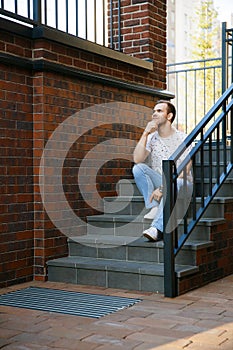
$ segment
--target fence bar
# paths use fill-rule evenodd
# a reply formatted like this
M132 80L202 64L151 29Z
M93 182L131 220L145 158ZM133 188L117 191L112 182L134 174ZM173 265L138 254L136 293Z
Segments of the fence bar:
M31 9L30 0L28 0L27 3L28 17L29 18L31 18Z
M96 0L94 0L94 42L96 42L96 41L97 35L96 37L97 29L97 22L96 15L97 13Z
M39 23L40 24L42 23L41 8L41 0L33 0L33 20Z
M113 0L110 0L110 48L113 49Z
M45 0L44 3L44 12L45 24L47 25L48 18L47 15L47 10L46 12L47 6L47 0Z
M87 0L85 0L85 39L89 38L88 37L88 22L87 15L88 11Z
M217 170L216 168L217 172L217 176L216 180L217 184L219 184L220 174L220 132L219 125L217 126L216 139L217 137L216 146L216 150L217 154L216 156Z
M231 109L230 114L230 133L231 137L230 135L231 143L231 149L230 160L233 165L233 109Z
M68 4L68 0L66 0L66 31L68 34L69 30L69 11Z
M212 154L213 156L212 145L212 133L209 138L209 151L208 149L209 157L209 161L208 159L209 167L209 191L208 189L210 196L212 193L213 176L213 159Z
M105 43L106 39L105 32L105 0L102 0L103 17L103 45L107 44Z
M55 27L57 30L58 28L58 0L55 0L55 24L56 22Z
M185 131L187 134L187 123L188 113L187 109L188 105L188 81L187 72L185 72Z
M226 22L223 22L222 25L222 95L226 89L227 85L228 78L227 75L228 57L228 53L226 42Z
M78 5L78 0L76 0L75 4L76 12L76 36L78 36L78 31L79 33L78 26L78 22L79 24L78 17L78 12L79 14Z
M122 1L118 0L118 50L121 51L121 2Z

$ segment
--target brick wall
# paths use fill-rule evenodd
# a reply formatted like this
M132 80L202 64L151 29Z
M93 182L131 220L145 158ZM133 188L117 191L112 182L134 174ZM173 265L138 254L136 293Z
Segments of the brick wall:
M25 281L32 278L33 274L34 225L33 184L33 160L32 156L33 148L33 128L32 119L33 115L32 96L32 82L31 71L23 67L11 66L0 63L0 80L1 88L0 92L1 106L0 132L1 144L0 151L1 155L0 170L1 183L0 240L0 288L7 283L17 283ZM20 53L24 57L30 56L31 50L31 41L6 33L2 33L1 38L1 47L5 46L6 51L12 54Z
M77 223L73 217L74 213L84 223L87 215L101 212L103 208L101 200L104 196L113 196L116 192L116 183L121 178L131 177L133 141L139 137L139 132L148 117L148 108L152 108L156 99L170 97L162 92L166 87L165 80L166 72L165 31L165 1L163 1L163 12L155 11L155 5L147 5L148 16L144 19L151 22L149 26L140 19L144 29L139 41L135 41L128 53L154 60L153 70L113 57L113 52L108 56L101 54L102 48L96 47L98 52L80 47L84 41L76 42L74 38L47 28L29 28L0 19L1 36L0 41L0 80L1 86L0 97L2 109L1 127L1 189L2 193L0 235L0 287L33 279L46 280L46 260L67 255L67 226L70 230L70 234L81 234L85 229L85 225ZM63 125L68 128L57 141L52 161L59 162L61 154L64 159L61 176L64 197L60 197L56 180L61 169L57 167L42 167L43 151L59 127ZM84 170L81 192L78 175L83 159L89 155L88 165ZM70 208L60 209L61 201L67 202ZM71 116L75 116L72 125L65 125ZM101 162L103 155L103 148L109 158ZM131 7L126 4L124 15L130 12ZM113 139L115 144L106 147L105 143ZM138 50L143 43L146 56ZM132 6L139 6L140 1L132 1ZM46 177L49 184L45 189L43 181ZM93 185L93 178L96 178L96 189ZM141 30L135 28L135 35ZM161 41L156 47L156 40ZM149 32L153 25L153 33ZM125 42L133 39L128 37ZM124 50L129 49L128 43ZM70 147L65 150L68 142ZM43 201L46 197L46 207ZM93 154L91 152L98 146Z
M228 275L233 273L233 263L232 259L233 249L233 241L232 237L233 229L233 207L232 203L224 203L224 215L225 221L220 222L215 224L210 227L210 239L213 244L205 249L197 250L196 254L197 266L199 266L199 271L195 274L188 277L187 276L180 279L178 288L179 290L179 294L181 294L209 283L219 279L223 278Z

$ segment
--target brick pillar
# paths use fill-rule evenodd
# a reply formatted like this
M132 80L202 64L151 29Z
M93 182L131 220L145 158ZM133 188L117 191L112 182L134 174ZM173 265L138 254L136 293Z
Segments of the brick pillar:
M155 1L131 0L123 0L120 2L121 6L121 51L129 55L143 59L153 60L155 64L155 68L161 64L166 65L166 0ZM112 5L113 21L113 37L114 49L119 49L118 42L118 0L114 0ZM109 7L109 16L110 14L110 5Z
M43 110L44 112L43 103L44 98L43 93L43 73L37 73L33 78L33 106L34 114L33 112L34 138L33 156L34 162L34 216L35 220L34 235L34 262L35 260L34 269L35 269L34 274L36 280L44 280L44 276L46 276L45 266L44 249L44 240L45 236L44 231L44 220L46 215L41 200L39 184L39 171L40 161L42 154L45 142L44 137L44 119Z

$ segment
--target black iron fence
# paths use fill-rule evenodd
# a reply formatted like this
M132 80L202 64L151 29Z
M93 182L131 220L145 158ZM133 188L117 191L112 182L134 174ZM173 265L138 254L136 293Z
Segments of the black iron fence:
M182 144L168 160L163 161L164 182L166 190L166 199L164 209L164 264L165 278L164 282L165 296L172 297L178 295L178 289L177 276L175 270L175 258L198 223L225 180L233 169L233 102L232 98L233 92L233 83L224 93L216 103L199 123ZM192 161L193 175L193 184L190 192L190 184L187 179L187 168ZM183 173L184 184L183 193L177 193L177 183L178 177ZM176 165L177 160L183 156L190 145L195 142L195 145L177 169ZM227 132L229 132L230 138L227 140Z
M221 95L222 73L222 65L221 58L212 58L214 59L192 61L176 63L167 65L167 74L168 90L174 93L175 97L174 103L177 109L177 126L187 133L191 132L206 113Z
M120 18L120 1L118 1L116 7L116 1L110 0L52 0L0 0L0 15L32 26L40 25L42 24L81 38L104 46L121 50L120 39L121 35ZM116 34L117 32L118 42L114 47L114 41L116 41Z
M185 104L186 120L184 124L185 129L189 134L183 143L168 160L163 161L163 180L166 190L166 199L164 209L164 271L165 275L164 284L165 296L172 297L178 295L178 288L177 275L175 271L175 259L186 241L200 220L223 183L233 169L233 72L231 58L233 54L233 28L227 29L223 22L222 31L222 58L205 61L195 61L204 66L193 68L194 62L187 62L191 66L187 69L180 69L174 72L177 92L176 101L179 110L179 95L182 89L177 78L180 74L184 74L184 84L185 98L180 102ZM195 120L193 130L187 130L190 125L189 110L192 97L188 95L189 80L187 75L193 73L194 99L194 114ZM187 169L192 163L193 173L193 183L191 193L187 177ZM184 183L182 199L177 191L178 178L182 174ZM176 167L177 160L184 156L188 146L196 144L178 167ZM197 85L202 86L202 100L198 102L196 98L198 94ZM204 111L208 108L207 99L212 106L206 114ZM201 76L197 79L198 72Z
M177 126L187 133L191 132L203 117L231 84L233 81L232 58L233 57L232 38L233 28L229 29L226 28L226 24L225 21L222 25L222 57L169 64L167 66L167 78L168 90L175 94L175 98L174 103L177 108L177 118L176 120Z

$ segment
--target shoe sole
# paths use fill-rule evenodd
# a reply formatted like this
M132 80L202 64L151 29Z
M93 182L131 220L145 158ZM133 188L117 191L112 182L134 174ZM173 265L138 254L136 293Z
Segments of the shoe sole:
M160 239L156 238L156 239L149 235L150 234L144 233L143 236L149 240L149 241L154 242L158 241Z

